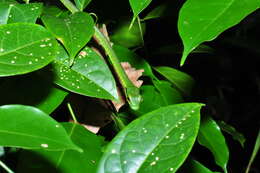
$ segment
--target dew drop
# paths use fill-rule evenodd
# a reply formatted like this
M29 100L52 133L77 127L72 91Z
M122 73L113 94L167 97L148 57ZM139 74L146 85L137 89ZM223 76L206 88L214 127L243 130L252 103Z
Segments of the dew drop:
M123 161L124 164L127 164L127 161Z
M111 153L115 154L117 152L115 151L117 150L113 149L112 148Z
M55 125L56 128L59 128L59 125Z
M46 148L48 148L48 144L41 144L41 147Z
M38 59L36 57L35 61L38 62Z
M156 162L155 161L151 162L150 166L151 165L152 166L156 164Z
M12 57L15 59L17 59L17 56Z
M159 159L159 157L157 157L154 159L158 161Z
M164 125L167 127L169 127L169 124Z
M75 87L78 89L81 87L79 86Z
M183 139L184 137L184 133L182 133L180 137L180 139Z
M170 171L173 171L175 169L171 168L170 167Z
M13 60L10 62L13 64L16 62Z
M194 113L196 111L193 110L190 112Z
M169 139L169 136L165 136L166 139Z
M34 54L32 53L28 54L31 56Z
M32 61L29 61L29 64L32 64Z
M10 34L11 32L10 31L6 31L6 34Z
M45 57L41 56L41 59L45 59Z
M151 153L151 155L154 155L154 153Z
M132 153L135 153L136 151L137 150L132 150Z
M3 52L5 50L2 48L0 48L0 52Z

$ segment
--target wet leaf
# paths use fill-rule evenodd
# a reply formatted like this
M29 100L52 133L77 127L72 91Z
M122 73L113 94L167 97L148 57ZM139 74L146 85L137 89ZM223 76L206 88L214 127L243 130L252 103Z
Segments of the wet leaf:
M91 38L94 33L94 22L90 15L86 13L82 12L77 12L67 17L61 18L63 17L58 17L47 15L42 16L42 20L47 29L51 31L56 38L64 45L69 54L71 58L74 58L77 54L87 43Z
M105 61L94 51L90 48L86 47L81 51L75 59L74 63L72 67L69 66L69 58L64 49L60 46L59 54L54 62L52 67L54 78L54 82L60 86L72 92L88 96L106 99L114 99L112 100L118 99L116 84L113 76Z
M35 23L37 19L40 15L42 10L42 3L34 3L26 4L8 3L4 3L0 2L0 24L20 23Z
M7 105L3 106L0 106L0 146L4 146L21 148L28 149L43 149L55 151L61 150L70 149L81 151L81 149L72 143L63 127L49 116L43 112L36 108L30 106L16 105Z
M212 171L207 168L199 162L193 159L187 159L187 160L180 169L177 173L188 173L186 172L193 173L213 173Z
M195 141L199 127L200 111L202 104L194 103L188 103L184 104L180 104L163 107L147 114L133 121L126 127L108 144L100 162L97 173L115 173L119 172L124 173L131 173L135 172L146 173L171 172L175 172L185 160L191 149Z
M20 23L18 24L13 24L1 25L0 28L0 76L9 76L28 73L39 69L45 66L51 62L55 57L55 53L57 50L57 44L56 40L52 36L46 29L39 25L31 24Z

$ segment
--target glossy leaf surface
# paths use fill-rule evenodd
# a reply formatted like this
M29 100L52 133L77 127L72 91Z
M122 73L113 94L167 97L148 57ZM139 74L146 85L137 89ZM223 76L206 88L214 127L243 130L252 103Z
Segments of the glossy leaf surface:
M192 77L185 73L170 67L162 66L158 67L155 67L155 70L158 72L172 83L174 86L185 94L188 95L190 95L193 86L195 82Z
M75 3L77 7L80 11L83 11L86 6L92 1L90 0L74 0Z
M181 61L181 65L183 65L189 53L194 49L200 44L206 41L210 41L216 38L220 34L227 29L237 24L244 18L258 8L259 8L259 1L257 0L244 1L238 0L220 0L216 1L202 0L201 1L195 0L187 0L182 7L179 13L178 30L184 45L184 49Z
M43 15L42 20L44 24L55 36L65 47L71 57L74 58L79 51L83 48L90 39L92 36L94 32L94 22L90 15L86 13L82 12L78 12L73 14L68 17L64 18L60 18L53 16L47 15Z
M63 127L49 116L40 110L30 106L16 105L7 105L3 106L0 106L0 146L17 147L19 148L32 149L61 150L72 149L80 151L81 149L72 143Z
M2 99L0 99L0 105L14 104L18 104L34 106L46 113L49 114L51 113L61 104L68 93L54 86L54 84L50 81L45 80L45 79L38 75L33 74L35 75L29 74L31 75L28 75L13 77L9 79L4 81L5 82L0 85L0 94ZM16 87L19 86L18 88Z
M71 173L76 171L78 173L85 173L87 172L94 173L96 169L99 160L102 154L101 149L102 139L94 134L85 129L84 127L76 124L68 123L62 123L68 134L73 142L83 149L82 153L76 151L70 150L58 151L54 151L36 150L27 152L23 152L21 159L21 162L18 167L18 172L35 173L35 172L39 173L54 172Z
M184 161L191 149L197 134L199 126L200 109L203 104L193 103L188 103L186 104L178 104L160 108L145 115L133 121L118 134L108 145L103 155L99 165L98 173L115 173L119 172L124 173L132 173L136 172L143 173L151 173L166 172L170 171L175 172Z
M118 98L116 86L115 81L111 72L104 60L96 53L90 48L86 47L82 50L76 58L72 67L69 66L69 58L64 49L60 46L59 54L54 62L52 67L54 78L54 82L60 86L72 92L88 96L107 99L116 99Z
M57 49L57 42L47 30L41 26L33 24L24 24L26 23L20 24L9 24L0 26L0 76L9 76L28 73L39 69L45 66L51 62L55 57Z
M209 117L207 117L202 120L201 125L199 131L198 138L198 142L202 145L209 149L212 153L215 159L216 164L220 166L226 173L227 171L226 169L229 158L229 152L228 147L226 143L225 139L219 127L215 121Z
M0 24L20 23L35 23L37 19L40 15L42 10L42 4L40 3L21 4L13 3L1 3L0 1Z

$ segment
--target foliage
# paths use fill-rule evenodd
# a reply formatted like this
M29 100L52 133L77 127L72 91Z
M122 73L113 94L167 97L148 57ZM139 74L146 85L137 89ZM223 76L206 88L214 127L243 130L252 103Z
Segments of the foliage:
M244 146L245 138L232 127L223 121L218 124L212 117L200 110L205 104L196 102L194 89L197 85L196 80L184 71L176 64L165 64L158 66L149 61L145 35L150 29L147 25L147 21L167 18L166 11L172 7L172 3L166 2L153 5L152 0L120 0L131 9L133 14L128 14L122 18L121 14L116 14L116 18L120 21L113 27L114 17L88 12L98 10L98 2L94 0L57 0L46 3L14 0L0 0L0 146L0 166L9 173L13 170L17 172L46 172L69 173L73 172L114 173L178 172L207 173L218 171L228 172L229 148L222 130L230 134ZM177 29L185 49L175 51L183 53L179 63L183 66L188 55L192 53L214 53L214 49L201 43L213 40L226 30L237 24L248 15L258 9L260 4L258 0L245 1L233 0L220 0L216 1L204 0L187 0L178 11L178 21L171 21L178 23ZM216 164L212 171L197 160L192 150L201 150L196 147L196 143L209 149ZM13 166L1 161L8 157L12 151L18 158ZM92 128L102 129L97 134L88 130ZM109 33L104 26L99 28L104 22L108 25ZM63 106L72 103L73 110ZM110 1L113 6L121 5L116 2ZM164 50L163 45L158 45L158 50ZM124 67L123 62L128 62L130 67ZM107 10L106 6L102 4L102 10ZM259 136L256 148L259 149ZM173 45L167 45L171 50Z

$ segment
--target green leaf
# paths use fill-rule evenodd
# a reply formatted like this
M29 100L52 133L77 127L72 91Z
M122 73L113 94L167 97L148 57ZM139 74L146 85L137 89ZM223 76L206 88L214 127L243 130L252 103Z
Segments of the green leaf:
M259 150L260 146L260 131L259 129L258 134L255 144L252 154L250 158L250 160L248 164L246 169L246 173L249 173L250 169L251 166Z
M166 81L153 81L155 87L151 85L144 85L140 88L140 92L142 96L143 100L140 105L140 107L137 111L133 111L134 114L140 116L159 108L163 106L165 106L182 102L183 100L181 95L177 90L170 86L172 85Z
M164 100L167 105L179 103L184 101L183 100L182 96L179 91L178 91L170 85L172 84L166 81L161 80L159 81L160 80L156 81L158 80L153 80L153 83L156 88L160 93L160 94Z
M190 95L194 84L195 82L192 77L185 73L173 68L164 66L158 66L160 67L155 67L154 69L163 76L171 82L177 89L181 91L186 95Z
M51 69L54 76L54 82L58 85L72 92L88 96L106 99L111 99L115 100L118 99L116 84L113 76L105 61L95 52L91 48L85 47L79 54L75 59L74 63L72 67L70 67L69 62L69 58L64 49L60 45L60 49L58 52L58 56L52 65L53 65Z
M183 165L177 173L213 173L212 171L207 168L199 162L193 159L187 159Z
M49 15L58 17L59 16L63 13L65 12L59 8L55 6L45 6L44 5L42 14L45 15Z
M175 172L185 160L191 149L196 138L199 127L200 111L202 104L194 103L188 103L184 104L180 104L163 107L147 114L133 121L118 134L108 145L101 159L97 173L115 173L119 172L124 173L132 173L136 172L145 173L154 173L172 171L170 172Z
M150 85L144 85L140 88L140 92L142 96L142 101L138 110L132 112L136 115L140 116L159 108L167 105L165 101L158 91L156 90L154 86Z
M0 24L20 23L35 23L37 19L40 15L42 11L42 3L36 3L24 4L4 3L0 3Z
M129 2L134 14L134 17L132 18L136 18L149 4L153 1L151 0L129 0Z
M44 24L55 36L65 47L69 54L71 58L74 58L79 51L80 50L84 47L91 38L94 33L94 22L92 18L89 14L83 12L79 12L73 14L68 17L64 18L59 18L54 16L46 15L42 16L42 20Z
M90 0L74 0L75 3L77 7L80 11L83 11L86 6L92 1Z
M12 104L16 104L29 105L34 106L46 113L49 114L51 113L61 104L68 93L64 91L53 86L52 81L49 81L45 80L41 77L38 75L32 74L27 76L27 75L16 77L11 78L4 81L4 82L0 87L0 94L2 98L1 100L0 98L0 105ZM16 87L19 86L19 88Z
M71 139L73 142L83 149L83 152L81 153L72 150L56 151L55 152L51 151L39 150L27 151L22 153L18 167L18 172L25 173L23 172L30 173L36 173L34 172L40 173L53 172L72 173L76 171L78 173L87 173L85 172L94 173L98 163L102 155L101 148L102 142L100 137L92 133L87 130L82 126L76 124L68 123L62 123Z
M51 62L54 58L57 50L57 42L47 30L41 26L33 24L17 23L17 24L0 25L0 76L9 76L28 73L39 69L45 66Z
M219 121L221 122L218 122L219 127L220 125L221 130L229 134L233 137L233 139L238 141L241 145L243 148L244 146L244 144L246 140L243 134L237 131L234 127L230 125L225 123L224 121Z
M222 0L214 1L204 0L200 1L194 0L187 0L181 9L179 13L178 26L178 30L184 45L184 49L183 54L181 60L181 65L183 65L189 53L194 49L200 44L206 41L210 41L214 39L224 31L233 26L239 23L241 20L254 11L259 7L259 1L257 0L244 1L238 0Z
M144 71L142 75L144 76L148 76L152 79L156 78L153 73L152 70L151 66L142 58L140 57L132 51L122 46L118 45L113 45L113 48L116 53L118 57L120 62L128 62L132 66L137 69L143 69Z
M226 173L227 171L227 169L226 169L229 158L229 152L228 147L226 143L225 139L219 127L215 121L209 117L207 117L202 120L201 125L199 131L198 138L198 142L202 145L209 149L212 153L215 159L216 164L220 166Z
M49 116L40 110L30 106L16 105L7 105L3 106L0 106L0 146L17 147L19 148L32 149L60 150L71 149L81 151L81 149L72 143L63 127Z

